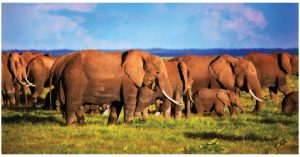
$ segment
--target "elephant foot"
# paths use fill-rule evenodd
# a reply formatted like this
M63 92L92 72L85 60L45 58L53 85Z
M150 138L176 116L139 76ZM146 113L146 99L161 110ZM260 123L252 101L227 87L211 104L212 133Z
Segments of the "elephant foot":
M69 123L67 121L66 126L68 126L66 127L71 126L75 124L75 122Z

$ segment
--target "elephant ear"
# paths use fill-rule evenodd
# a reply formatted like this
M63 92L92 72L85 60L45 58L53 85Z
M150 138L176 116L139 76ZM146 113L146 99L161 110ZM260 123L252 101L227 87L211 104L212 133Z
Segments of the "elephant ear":
M239 60L235 58L225 54L218 57L211 63L209 67L209 71L213 77L219 81L222 85L228 89L231 87L233 87L235 83L235 78L233 73L233 69L232 69L235 65L235 63Z
M179 71L181 72L181 76L183 80L184 87L183 88L183 92L184 94L188 91L187 90L192 88L192 85L193 81L187 66L184 62L179 62L178 65Z
M223 90L219 90L217 93L217 98L224 104L228 106L231 106L229 96L229 91Z
M141 87L145 75L144 64L145 66L145 61L143 58L142 54L135 50L131 50L124 53L123 55L125 55L125 59L123 62L122 67L123 67L125 72L130 78L134 83L136 86Z
M283 69L285 70L286 74L290 75L291 73L292 68L291 65L291 58L290 54L289 54L285 52L281 54L281 64Z

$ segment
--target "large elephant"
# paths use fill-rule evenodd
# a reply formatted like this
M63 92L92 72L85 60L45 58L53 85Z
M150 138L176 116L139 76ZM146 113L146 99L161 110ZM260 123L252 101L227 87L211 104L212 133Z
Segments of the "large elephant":
M257 75L256 69L252 63L242 58L236 58L226 54L218 56L201 56L187 55L171 59L171 61L182 61L186 63L190 71L193 81L193 85L192 89L193 93L201 88L218 88L225 89L233 91L238 91L242 90L249 91L252 96L256 99L256 104L254 112L262 110L262 92ZM233 114L236 108L230 108L230 113Z
M8 68L8 61L10 53L4 52L6 53L2 53L2 66L1 64L2 72L2 83L1 81L2 87L2 99L4 103L3 105L13 107L11 106L15 106L16 102L15 95L15 89L12 76Z
M191 93L192 83L193 81L186 65L184 62L165 62L165 64L167 71L168 77L171 85L172 91L170 96L174 99L182 104L185 104L185 113L186 117L190 117L190 103L192 97ZM135 114L136 116L140 115L143 110L151 104L155 103L157 98L164 98L164 94L159 90L155 91L151 90L150 88L145 86L145 87L140 88L138 101ZM161 107L165 117L169 118L170 117L171 109L171 102L169 101L164 101L162 107ZM181 106L175 105L174 108L174 114L176 118L180 118L181 116Z
M55 61L58 57L54 56L38 56L30 61L27 67L27 72L28 80L34 84L36 86L31 86L30 89L32 95L33 101L33 108L35 108L37 103L37 99L39 95L41 95L44 90L44 87L49 87L50 85L49 77L51 68Z
M9 57L9 61L8 66L11 73L13 77L16 93L16 98L18 106L20 105L20 83L22 86L22 91L24 95L25 99L25 103L26 105L28 104L27 99L26 90L26 86L33 86L35 85L28 81L27 76L26 69L29 62L34 58L38 56L42 55L42 53L37 53L25 52L21 54L20 54L17 52L12 52Z
M252 52L243 57L245 59L252 62L255 67L256 68L259 81L262 88L269 88L271 98L275 98L276 94L278 90L284 94L285 95L289 93L286 77L286 75L290 75L290 74L299 76L298 75L298 56L294 55L290 55L290 54L286 52L282 53L262 54L260 53Z
M50 76L50 80L54 85L58 92L60 102L66 106L66 124L67 126L75 122L76 118L79 123L83 123L84 116L78 109L84 104L111 104L111 110L108 122L109 124L116 122L123 105L125 114L124 119L127 122L131 121L136 107L137 90L144 85L150 87L156 80L158 89L162 90L167 95L171 95L171 89L168 78L165 65L159 57L140 50L130 50L123 53L117 52L106 53L104 52L91 50L82 51L65 55L56 60L51 69ZM170 99L178 104L180 103Z

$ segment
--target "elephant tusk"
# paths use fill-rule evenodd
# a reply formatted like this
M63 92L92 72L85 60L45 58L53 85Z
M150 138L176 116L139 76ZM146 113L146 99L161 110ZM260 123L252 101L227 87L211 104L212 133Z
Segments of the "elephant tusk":
M254 95L254 94L250 88L249 90L250 94L258 101L263 102L261 99Z
M153 91L156 91L156 84L154 80L151 86L151 90Z
M177 101L171 98L166 94L164 90L162 90L162 92L167 99L168 99L175 104L181 106L179 105L183 105L181 104Z
M29 80L25 77L26 82L31 86L35 87L35 85L33 83L29 82Z
M194 104L194 101L192 97L192 92L190 88L188 91L188 95L191 102Z
M19 80L18 79L19 83L23 84L21 85L25 85L27 84L23 82Z

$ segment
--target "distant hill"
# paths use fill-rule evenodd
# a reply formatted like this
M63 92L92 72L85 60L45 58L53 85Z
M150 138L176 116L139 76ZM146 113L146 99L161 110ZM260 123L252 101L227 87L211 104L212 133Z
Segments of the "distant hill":
M298 55L298 48L294 48L286 49L279 48L269 49L265 48L245 49L168 49L158 48L155 48L151 49L141 49L152 54L155 54L162 57L179 56L188 54L197 55L213 55L228 54L234 56L243 56L249 53L250 52L267 53L278 52L288 52L292 54ZM53 55L61 55L69 53L78 51L79 50L64 49L61 49L57 50L4 50L1 52L14 52L12 51L22 52L26 51L37 52L49 53L49 52ZM125 51L124 49L122 50L101 50L106 52Z

